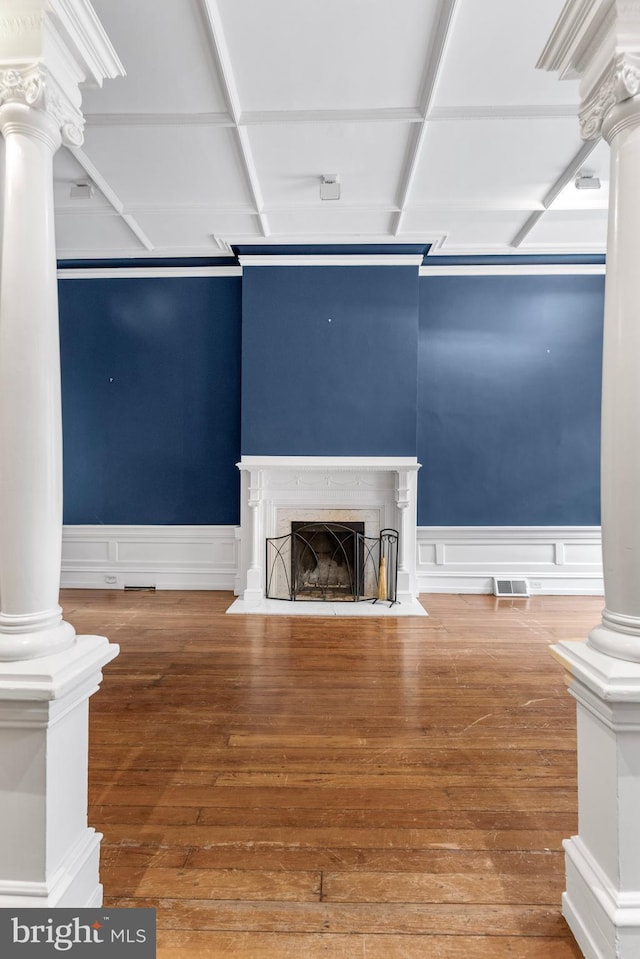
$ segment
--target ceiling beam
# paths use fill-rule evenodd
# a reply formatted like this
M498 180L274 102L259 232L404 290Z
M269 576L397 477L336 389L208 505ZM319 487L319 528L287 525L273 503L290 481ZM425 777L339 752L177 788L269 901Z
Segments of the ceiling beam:
M264 211L264 202L247 130L241 126L241 106L229 53L225 38L219 9L216 0L198 0L207 29L208 39L214 62L222 82L225 101L233 123L246 180L249 187L260 223L264 238L270 235L269 223Z
M585 161L599 143L599 139L585 141L581 147L548 191L542 201L542 209L533 211L511 242L510 246L518 248L549 209L562 191L580 171Z
M427 64L422 84L419 107L422 120L420 126L412 131L407 151L402 181L400 185L398 202L399 210L392 228L395 236L400 233L407 206L417 171L427 130L429 112L444 59L458 0L442 0L435 31L427 57Z
M113 208L144 248L148 251L154 250L154 244L146 235L133 216L125 212L124 204L106 180L80 147L68 147L70 152L85 171L90 179L98 188Z

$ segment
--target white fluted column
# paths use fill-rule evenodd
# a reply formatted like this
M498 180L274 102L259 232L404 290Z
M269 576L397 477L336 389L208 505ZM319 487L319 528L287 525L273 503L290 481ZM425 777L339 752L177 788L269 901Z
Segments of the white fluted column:
M0 285L0 909L33 906L78 908L99 905L102 899L99 871L100 836L87 823L88 699L99 687L102 667L116 656L119 648L101 636L76 636L73 627L64 621L58 604L62 523L61 411L53 196L53 155L62 142L78 145L83 141L79 83L88 78L96 83L123 71L88 0L28 0L2 0L0 23L0 132L3 140L2 227Z
M640 97L633 95L611 106L602 119L602 132L611 146L609 216L603 362L601 491L603 564L606 602L601 624L592 630L588 641L594 648L617 658L640 662L640 273L637 263L640 246ZM626 59L619 62L619 69L626 72L626 92L640 89L640 71Z
M640 834L637 825L640 791L640 276L637 259L640 248L640 0L568 0L538 66L581 78L580 121L584 138L604 136L611 146L610 184L603 356L601 500L605 605L601 623L592 630L586 642L559 642L552 650L567 672L569 688L577 703L579 834L564 842L566 857L566 886L562 911L587 959L636 959L640 954Z
M62 452L58 312L53 202L52 158L61 141L59 125L47 111L30 104L42 82L37 70L26 74L6 70L0 90L0 130L5 140L5 168L2 266L0 276L0 521L0 660L20 660L45 655L70 646L75 638L74 628L63 620L58 602L60 575L62 524Z

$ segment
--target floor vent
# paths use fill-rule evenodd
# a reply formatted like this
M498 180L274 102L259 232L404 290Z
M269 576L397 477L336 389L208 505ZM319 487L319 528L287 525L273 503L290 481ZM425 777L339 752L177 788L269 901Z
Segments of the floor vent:
M154 585L124 585L124 591L156 591L156 586Z
M498 597L528 597L530 594L527 580L521 579L502 579L494 578L494 595Z

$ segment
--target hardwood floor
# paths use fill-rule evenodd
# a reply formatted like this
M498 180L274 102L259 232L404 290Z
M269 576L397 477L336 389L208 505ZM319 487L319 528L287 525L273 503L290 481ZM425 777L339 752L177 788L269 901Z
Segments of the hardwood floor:
M100 632L121 645L121 655L105 669L104 685L91 702L90 791L89 823L103 832L102 871L106 905L149 905L157 908L159 959L508 959L568 959L581 956L560 914L564 867L560 841L577 831L575 765L575 705L547 645L562 638L582 639L599 619L602 597L544 597L513 601L484 596L423 595L429 618L374 619L224 616L232 594L211 592L144 593L66 590L62 597L66 616L80 632Z

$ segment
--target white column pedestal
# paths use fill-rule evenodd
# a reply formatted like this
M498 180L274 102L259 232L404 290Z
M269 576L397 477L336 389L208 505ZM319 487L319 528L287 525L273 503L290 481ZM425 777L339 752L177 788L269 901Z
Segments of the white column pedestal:
M640 664L614 659L583 643L563 642L551 649L569 674L569 690L577 702L579 835L565 841L566 863L566 891L563 897L563 913L586 959L637 959L640 955L640 830L637 823L640 810Z
M98 636L78 636L72 648L43 658L0 664L0 821L3 825L0 864L0 908L38 907L92 907L102 903L102 889L98 876L100 835L87 825L88 698L99 688L102 667L118 654L119 647Z

